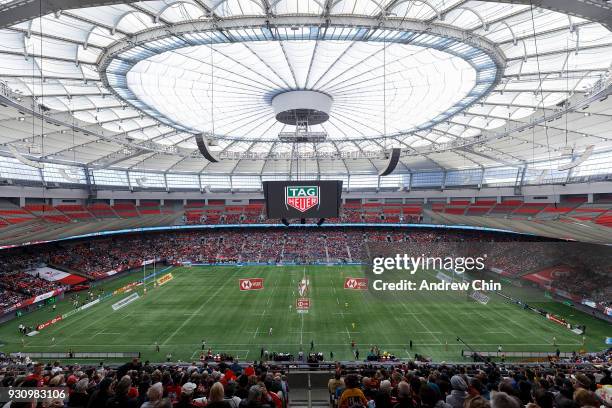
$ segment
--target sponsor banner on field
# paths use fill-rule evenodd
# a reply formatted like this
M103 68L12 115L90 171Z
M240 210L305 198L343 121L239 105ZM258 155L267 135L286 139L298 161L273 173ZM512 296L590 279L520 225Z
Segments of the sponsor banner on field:
M367 290L368 288L368 279L366 278L360 278L346 277L344 283L344 289L359 290Z
M452 282L453 280L453 278L441 272L438 272L435 277L441 281Z
M168 273L157 279L157 284L160 286L168 282L173 279L173 277L172 273Z
M308 298L299 298L297 299L296 300L296 309L298 313L308 313L308 311L310 307L310 299Z
M63 314L62 315L62 319L65 319L77 313L78 311L78 309L73 309Z
M62 318L65 319L68 317L73 315L78 312L89 308L95 305L96 304L100 303L101 300L102 299L98 298L94 300L81 306L76 309L71 310L67 312L62 315Z
M592 308L597 308L597 304L593 301L587 299L583 299L581 303L584 305L585 305Z
M78 310L84 310L89 308L100 302L100 300L99 298L94 300L79 307Z
M551 321L561 325L568 328L571 328L569 323L568 323L564 320L563 319L552 314L546 314L546 318Z
M122 308L126 306L139 298L139 297L138 293L132 293L132 294L121 300L115 303L111 306L113 310L117 310Z
M54 318L48 321L38 325L36 328L39 331L52 325L62 320L62 316L60 315L59 315Z
M469 296L473 299L480 303L485 305L488 304L489 300L490 300L489 296L486 295L478 291L475 291Z
M248 278L246 279L239 279L239 287L241 291L258 290L260 290L264 288L264 279L262 278Z
M142 285L142 283L138 281L134 282L133 282L126 285L113 291L113 295L119 295L117 294L127 293L131 291L134 287Z

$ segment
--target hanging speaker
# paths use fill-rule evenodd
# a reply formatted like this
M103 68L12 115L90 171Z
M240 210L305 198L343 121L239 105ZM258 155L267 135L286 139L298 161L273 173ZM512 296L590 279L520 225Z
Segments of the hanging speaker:
M386 176L392 173L395 169L398 163L400 158L401 150L400 148L392 148L388 160L385 167L379 172L379 176Z
M199 150L202 155L208 160L211 162L215 163L219 161L213 154L210 150L205 139L203 133L199 133L195 135L195 139Z
M34 167L34 168L43 169L44 165L41 163L30 160L25 157L13 146L9 144L7 146L10 152L12 153L13 157L23 164L27 166Z
M574 168L580 165L588 159L591 155L594 149L594 145L589 145L581 155L581 156L567 164L559 166L557 170L560 171L568 170L572 168Z

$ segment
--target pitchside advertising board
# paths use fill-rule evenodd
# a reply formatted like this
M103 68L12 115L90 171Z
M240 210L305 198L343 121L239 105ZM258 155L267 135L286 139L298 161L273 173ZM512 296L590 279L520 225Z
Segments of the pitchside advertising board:
M267 218L293 219L312 218L333 218L339 216L339 209L341 201L342 181L334 180L329 180L323 181L319 180L305 181L263 181L264 194L266 202Z
M264 279L262 278L249 278L245 279L239 279L239 287L241 291L259 290L264 289Z
M344 289L359 290L367 290L368 288L368 279L366 278L359 278L347 277L349 278L345 278L344 287Z

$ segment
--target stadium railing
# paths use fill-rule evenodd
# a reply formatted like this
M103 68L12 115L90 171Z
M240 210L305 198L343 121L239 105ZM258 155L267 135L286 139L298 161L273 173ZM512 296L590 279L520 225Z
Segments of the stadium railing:
M463 354L468 357L474 357L474 355L482 357L495 357L516 358L541 358L556 357L556 353L552 352L540 352L518 351L504 351L500 352L494 351L470 351ZM559 358L571 358L575 355L571 352L562 352L559 354Z
M22 352L20 353L10 353L10 357L15 358L24 357L50 359L95 359L118 358L136 358L140 357L140 352L72 352L74 353L67 352Z

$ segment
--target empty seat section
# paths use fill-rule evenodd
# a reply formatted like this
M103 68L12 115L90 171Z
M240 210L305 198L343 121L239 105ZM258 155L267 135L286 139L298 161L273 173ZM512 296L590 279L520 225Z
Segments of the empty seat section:
M23 208L28 211L37 217L46 221L56 223L66 223L71 222L71 219L51 205L41 204L28 204Z
M136 207L133 203L116 203L111 207L117 215L122 218L136 217L140 216Z
M68 217L73 220L89 220L95 218L84 206L80 205L71 205L73 204L67 205L64 204L54 207L60 211Z
M148 215L161 214L160 205L158 202L142 202L142 200L139 206L137 206L138 212L142 215Z
M97 218L117 218L117 215L109 204L105 203L94 203L87 206L88 211L93 214Z

